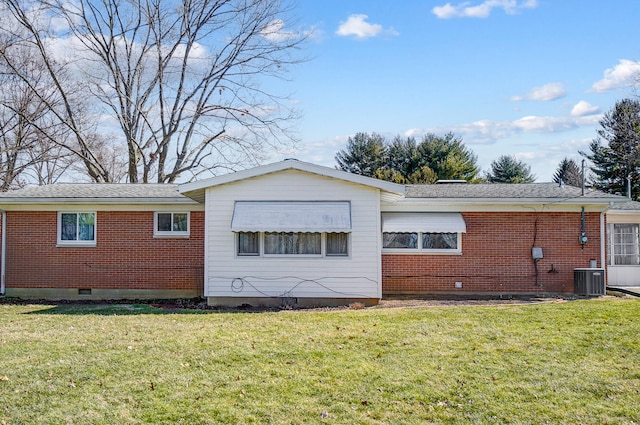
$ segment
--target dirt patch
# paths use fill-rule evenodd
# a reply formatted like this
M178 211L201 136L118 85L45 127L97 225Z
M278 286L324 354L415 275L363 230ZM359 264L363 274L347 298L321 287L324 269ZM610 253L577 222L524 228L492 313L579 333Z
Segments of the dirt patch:
M134 300L84 300L78 301L74 300L62 301L40 300L28 300L0 297L0 304L24 304L101 306L108 305L147 305L165 310L194 310L225 311L248 311L253 312L291 310L326 311L355 309L422 308L420 307L466 306L515 305L519 304L556 303L573 300L580 297L552 297L501 295L491 296L467 296L433 295L424 296L414 295L392 295L380 300L378 305L367 307L360 303L353 303L349 305L337 307L296 308L291 306L281 307L260 307L248 305L244 305L234 308L209 306L204 298L180 299Z
M469 306L500 305L529 304L540 303L565 302L571 299L559 297L542 297L528 296L466 297L401 295L396 295L383 298L378 305L369 308L413 308L424 307L447 306Z

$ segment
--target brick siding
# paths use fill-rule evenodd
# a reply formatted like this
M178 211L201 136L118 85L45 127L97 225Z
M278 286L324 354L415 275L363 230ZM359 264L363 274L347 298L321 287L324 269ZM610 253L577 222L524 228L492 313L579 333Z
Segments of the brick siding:
M579 242L581 230L581 213L534 213L463 213L468 231L462 235L462 255L408 255L382 254L383 293L456 292L509 292L513 293L548 292L573 292L573 268L588 267L591 259L597 260L598 267L603 267L600 261L600 213L585 213L585 226L589 241L583 250ZM544 258L537 262L538 276L530 253L535 239L535 246L542 247ZM455 282L462 282L462 289L455 289Z
M585 222L589 242L583 249L579 243L581 224L580 213L463 213L468 232L462 235L462 255L428 255L382 254L383 293L474 292L573 292L573 268L588 267L591 259L597 260L598 267L604 267L600 262L600 213L587 213ZM204 237L204 212L190 212L191 236L187 239L153 238L153 212L97 212L97 243L95 247L56 247L57 212L7 212L6 288L63 288L179 290L203 294ZM544 258L537 263L538 275L530 255L535 236L535 246L542 247ZM455 282L463 282L463 289L455 289Z
M204 234L204 212L190 212L190 238L153 238L154 212L97 212L96 247L57 247L57 212L28 212L8 211L7 215L6 288L81 288L117 290L138 289L196 291L199 295L203 292Z

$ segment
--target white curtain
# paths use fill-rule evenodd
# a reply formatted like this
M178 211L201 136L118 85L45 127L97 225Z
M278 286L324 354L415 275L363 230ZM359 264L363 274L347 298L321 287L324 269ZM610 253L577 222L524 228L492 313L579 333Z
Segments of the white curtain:
M265 254L279 254L283 255L290 254L305 254L309 255L316 254L321 254L321 233L277 232L269 232L264 234L264 250Z
M418 248L418 233L396 233L385 232L383 235L383 248L393 248L410 249L414 249Z
M348 255L348 233L327 233L326 247L326 251L327 255Z
M423 249L457 249L457 233L423 233L422 238L422 245Z

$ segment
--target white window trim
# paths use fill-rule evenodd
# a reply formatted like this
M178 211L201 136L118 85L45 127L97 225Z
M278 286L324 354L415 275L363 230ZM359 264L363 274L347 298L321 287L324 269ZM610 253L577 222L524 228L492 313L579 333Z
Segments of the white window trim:
M235 257L244 259L269 258L273 258L290 259L295 258L308 259L315 258L342 259L351 258L352 244L351 232L310 232L313 233L321 233L321 254L266 254L264 251L264 234L270 232L254 232L259 234L258 240L259 250L258 254L239 254L239 240L238 235L241 233L255 233L240 231L238 232L234 232L234 249ZM326 243L327 245L327 233L348 233L347 255L339 255L335 254L327 255ZM296 233L304 233L302 232L293 232Z
M191 221L190 216L190 212L180 211L155 211L154 214L154 221L153 226L154 234L154 238L190 238L190 225ZM158 231L158 214L172 214L172 224L173 222L173 214L187 214L187 231Z
M418 254L423 255L462 255L462 232L412 232L383 232L386 233L418 233L418 248L382 248L382 253L395 254L403 254L414 255ZM426 249L422 248L422 233L457 233L457 249Z
M57 224L56 222L57 229L57 246L64 247L95 247L97 243L97 211L84 211L57 211ZM94 239L89 241L77 240L61 240L62 224L62 214L93 214L94 218ZM77 226L76 229L77 232Z
M638 265L632 264L615 264L615 259L616 255L615 253L615 249L618 244L615 243L615 225L638 225L640 228L640 223L623 222L625 223L608 223L607 225L609 228L609 252L608 265L613 267L628 268L634 267L638 267ZM623 244L626 245L632 245L630 244Z

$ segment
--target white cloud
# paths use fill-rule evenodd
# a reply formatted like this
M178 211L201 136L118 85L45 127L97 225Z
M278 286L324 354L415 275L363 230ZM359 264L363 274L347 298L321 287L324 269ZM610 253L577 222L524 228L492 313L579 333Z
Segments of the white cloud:
M362 14L355 14L350 16L346 21L341 23L336 32L337 35L342 36L354 36L359 39L364 39L381 35L399 35L394 29L384 29L382 25L378 24L372 24L365 21L369 16Z
M595 127L603 116L600 115L590 115L586 116L561 116L557 117L533 116L527 116L511 121L496 122L489 120L482 120L470 123L445 127L422 129L417 128L408 130L403 134L407 136L420 137L429 133L441 134L451 132L462 137L466 143L478 145L494 144L501 139L506 139L518 134L545 133L557 133L571 130L582 127Z
M289 31L284 31L285 24L283 20L279 19L275 19L268 23L260 32L261 35L268 40L274 43L278 43L299 37L296 33Z
M610 68L604 71L604 75L602 79L593 84L592 91L600 93L609 91L618 88L629 87L635 85L637 85L640 78L640 61L635 62L633 61L622 59L614 68Z
M600 107L592 105L588 102L581 100L572 108L571 115L575 117L591 115L596 114L600 112Z
M537 0L525 0L521 1L515 0L487 0L477 5L473 5L469 2L465 2L454 5L447 3L442 6L437 6L432 9L432 13L441 19L446 19L462 17L475 18L488 18L494 8L502 9L508 14L515 14L524 9L532 9L538 6Z
M550 83L543 86L535 87L531 90L524 96L516 96L512 97L513 102L514 101L530 100L537 101L549 101L556 100L563 97L567 94L562 83Z

